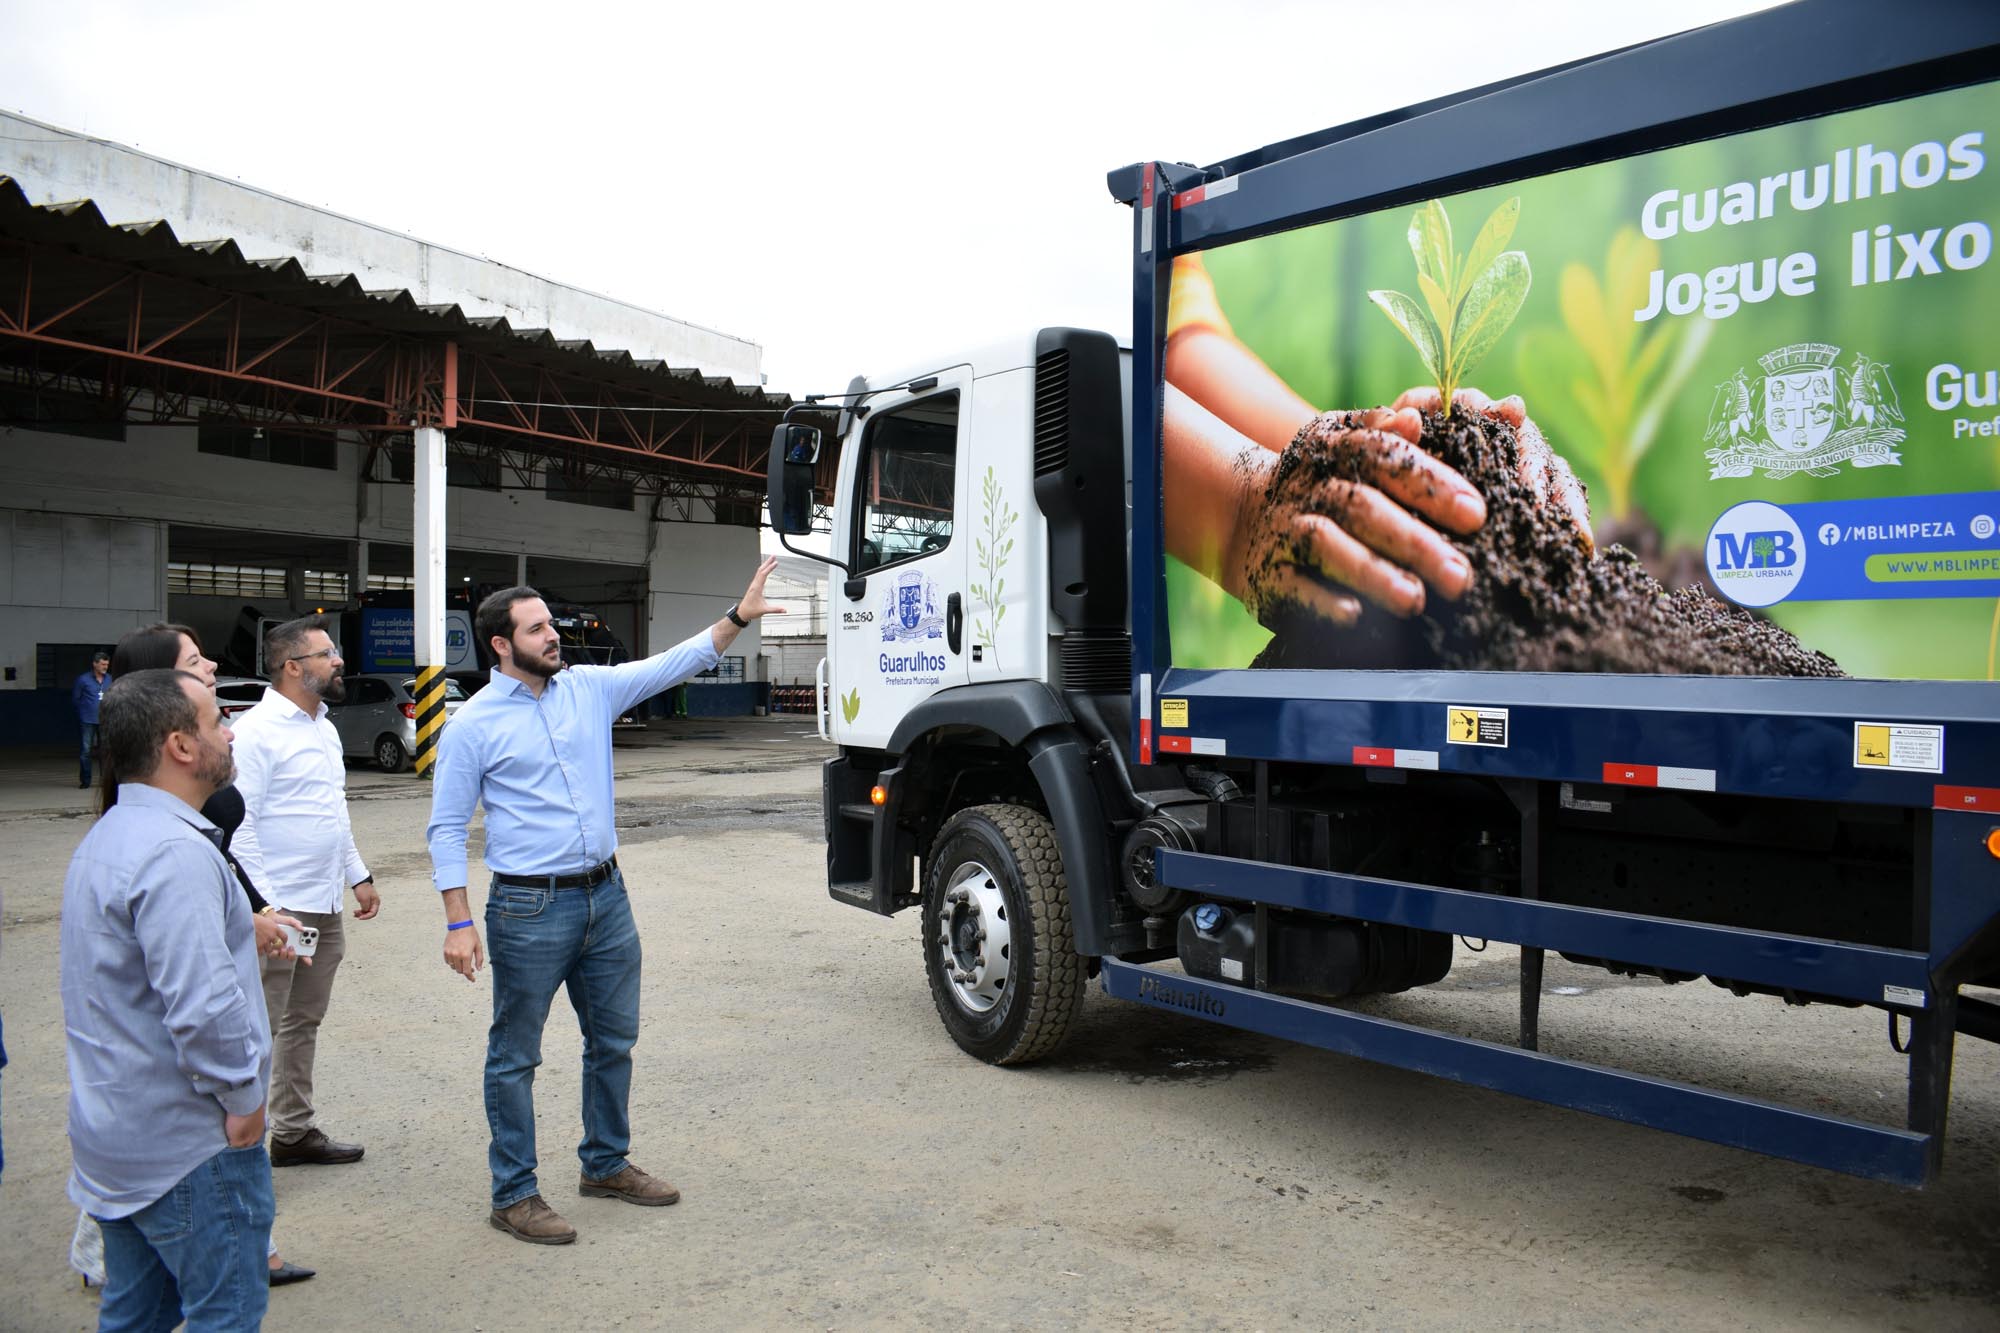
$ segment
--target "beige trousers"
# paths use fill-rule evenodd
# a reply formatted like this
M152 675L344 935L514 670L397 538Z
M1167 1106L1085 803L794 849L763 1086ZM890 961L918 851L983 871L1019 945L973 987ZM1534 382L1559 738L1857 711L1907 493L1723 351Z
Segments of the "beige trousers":
M273 1042L272 1069L267 1116L271 1139L280 1142L293 1142L314 1125L313 1075L319 1026L328 1011L334 978L344 954L343 914L286 911L304 925L318 928L320 936L310 967L295 960L263 958L262 977Z

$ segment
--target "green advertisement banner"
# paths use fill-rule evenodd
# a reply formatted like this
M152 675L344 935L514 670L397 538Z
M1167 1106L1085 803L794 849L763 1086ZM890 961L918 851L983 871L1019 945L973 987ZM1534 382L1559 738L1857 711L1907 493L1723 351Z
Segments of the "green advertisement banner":
M1993 229L2000 216L2000 84L1984 84L1704 142L1259 238L1175 261L1162 462L1173 661L1187 667L1362 667L1994 679L2000 638L2000 290ZM1450 418L1434 412L1444 388L1466 391Z

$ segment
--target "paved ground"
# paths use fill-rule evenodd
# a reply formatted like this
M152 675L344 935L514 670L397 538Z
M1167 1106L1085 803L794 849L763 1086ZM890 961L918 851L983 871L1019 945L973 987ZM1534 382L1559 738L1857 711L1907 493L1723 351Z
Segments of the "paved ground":
M479 1075L488 994L439 962L441 926L421 846L427 794L415 780L353 772L354 822L388 904L378 922L358 923L322 1047L320 1105L329 1129L369 1145L360 1165L279 1172L280 1243L323 1276L273 1294L272 1329L1008 1327L1993 1328L1999 1320L2000 1051L1962 1043L1946 1180L1928 1193L1905 1192L1285 1045L1093 996L1069 1048L1043 1067L1003 1072L967 1060L944 1038L924 988L912 914L882 921L825 897L817 799L819 744L789 719L667 724L619 745L621 839L648 955L634 1115L638 1161L683 1186L683 1204L657 1212L574 1196L578 1041L559 1004L549 1027L539 1102L545 1189L584 1233L571 1249L530 1249L487 1228ZM55 977L60 873L84 826L84 804L56 758L0 767L0 832L8 851L0 997L12 1063L3 1079L7 1170L0 1188L0 1328L87 1328L96 1312L63 1265L74 1213L63 1200L65 1083ZM1893 1121L1902 1089L1879 1014L1733 999L1703 983L1668 989L1551 963L1545 1029L1551 1049ZM1511 1020L1513 962L1500 947L1461 959L1444 986L1372 1006L1503 1037Z

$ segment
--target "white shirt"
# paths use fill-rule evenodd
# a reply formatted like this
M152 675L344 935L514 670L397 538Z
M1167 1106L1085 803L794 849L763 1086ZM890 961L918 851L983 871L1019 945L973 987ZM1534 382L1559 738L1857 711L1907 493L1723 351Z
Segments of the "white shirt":
M308 715L275 688L268 688L260 701L232 722L238 788L245 801L245 819L232 838L231 850L266 900L281 909L335 914L342 910L345 889L370 877L353 841L345 792L345 770L341 744L322 701Z

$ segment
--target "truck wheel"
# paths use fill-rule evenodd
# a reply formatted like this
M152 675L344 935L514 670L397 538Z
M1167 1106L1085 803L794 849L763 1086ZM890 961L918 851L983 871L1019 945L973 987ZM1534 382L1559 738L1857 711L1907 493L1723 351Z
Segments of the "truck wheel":
M373 752L376 764L383 772L392 774L401 772L408 761L408 753L398 738L385 734L377 739Z
M1066 883L1053 827L1046 816L1027 807L995 804L968 808L954 815L938 833L927 863L920 921L927 973L936 1007L950 1036L965 1052L997 1065L1025 1063L1052 1053L1064 1039L1083 1001L1085 965L1075 950Z

